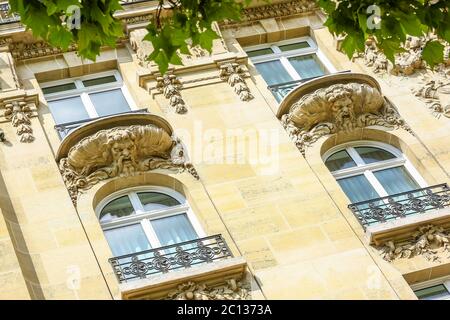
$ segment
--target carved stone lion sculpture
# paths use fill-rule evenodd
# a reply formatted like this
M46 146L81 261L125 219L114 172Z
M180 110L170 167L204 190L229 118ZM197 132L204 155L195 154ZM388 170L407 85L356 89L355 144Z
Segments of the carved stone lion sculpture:
M193 166L186 161L183 148L179 140L170 136L166 131L153 125L138 125L127 127L119 127L106 130L102 130L91 136L84 138L69 150L67 157L60 160L59 165L64 180L73 199L75 200L79 190L85 190L102 180L114 177L131 175L138 172L143 172L160 168L164 169L187 170L197 178L199 178Z

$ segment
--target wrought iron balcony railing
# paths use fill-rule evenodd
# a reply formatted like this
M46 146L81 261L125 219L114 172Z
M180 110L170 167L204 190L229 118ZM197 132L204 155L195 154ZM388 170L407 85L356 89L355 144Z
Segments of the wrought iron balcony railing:
M75 129L85 124L99 119L104 118L105 117L99 117L95 118L92 118L81 120L70 122L55 125L54 127L58 133L61 139L62 139ZM137 110L132 110L120 113L113 114L110 116L114 115L118 115L132 113L148 113L147 109L141 109Z
M371 225L426 212L436 209L440 209L450 207L450 190L447 184L440 184L434 186L391 195L386 197L378 198L352 204L348 206L353 212L365 229Z
M125 282L130 280L147 278L153 275L162 274L174 270L190 268L192 266L208 263L233 257L232 253L221 234L167 246L112 258L109 260L120 283Z
M320 76L306 78L298 80L295 80L278 84L273 85L269 85L268 88L272 93L278 102L281 102L282 99L292 91L296 88L302 84L306 82L320 77L324 75ZM350 70L344 70L346 71L342 71L334 73L335 74L351 72Z
M10 6L8 2L1 2L0 5L0 24L6 24L20 21L20 16L16 14L8 12L10 11Z

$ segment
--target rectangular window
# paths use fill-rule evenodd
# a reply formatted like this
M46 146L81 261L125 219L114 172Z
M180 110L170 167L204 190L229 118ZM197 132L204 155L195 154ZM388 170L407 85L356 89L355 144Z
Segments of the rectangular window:
M441 281L436 284L436 281L434 285L425 286L421 284L413 286L414 292L419 300L450 300L450 280Z
M61 139L72 130L91 119L128 112L134 109L134 105L126 88L118 72L114 71L92 75L67 81L61 81L41 84L41 86L49 107L58 129Z
M252 47L246 48L247 53L258 71L262 76L278 101L279 101L296 86L300 83L335 71L329 62L324 63L319 57L319 51L317 46L311 38L303 38L284 41L274 44L260 45Z

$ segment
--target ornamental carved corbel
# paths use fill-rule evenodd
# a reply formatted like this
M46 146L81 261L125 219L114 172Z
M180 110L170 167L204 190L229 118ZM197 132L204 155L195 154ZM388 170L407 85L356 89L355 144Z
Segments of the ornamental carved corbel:
M33 111L34 107L32 106L36 104L36 96L20 96L22 97L14 98L3 101L4 114L3 115L5 119L11 122L12 126L16 128L16 133L20 138L20 142L25 143L29 143L34 141L33 130L31 126L31 117L34 117Z
M297 101L293 103L287 111L280 118L283 125L294 142L303 155L308 147L324 136L342 132L350 132L358 128L363 128L371 126L379 126L387 128L402 128L413 133L393 105L383 97L379 89L366 83L348 82L350 83L339 83L326 86L304 95ZM345 75L350 79L352 75Z
M433 225L421 226L416 232L414 232L409 240L403 241L398 243L392 240L377 248L383 259L389 262L400 259L405 259L412 258L416 256L422 256L429 261L436 262L440 262L442 255L450 253L450 232L442 227Z
M179 285L177 289L169 293L165 299L168 300L250 300L250 284L243 281L237 281L234 279L229 279L224 285L215 287L210 287L205 284L198 284L192 281Z
M199 177L194 167L188 161L183 147L179 139L168 134L165 130L152 124L147 125L134 125L126 127L116 127L111 129L101 130L94 134L84 138L70 148L66 157L59 159L59 168L73 201L75 204L79 192L89 189L100 181L116 177L128 176L141 172L145 172L157 169L166 169L178 172L189 171L197 180Z
M220 78L225 81L231 86L242 101L248 101L254 98L253 97L244 79L246 75L246 71L245 67L236 63L225 63L220 66Z
M187 108L183 99L180 92L182 88L182 84L180 80L173 74L169 74L167 73L163 76L155 78L157 82L156 87L164 96L165 98L169 100L169 105L174 108L175 112L179 114L183 114L187 112Z

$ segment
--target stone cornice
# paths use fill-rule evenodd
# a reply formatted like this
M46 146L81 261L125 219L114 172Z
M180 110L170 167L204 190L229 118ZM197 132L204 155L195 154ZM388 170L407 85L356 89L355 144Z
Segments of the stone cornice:
M313 12L319 9L315 0L296 0L294 1L290 1L266 5L248 8L243 10L242 16L242 20L238 22L236 21L224 21L219 24L222 29L237 27L244 25L250 24L256 21L264 19L273 18L280 18Z

